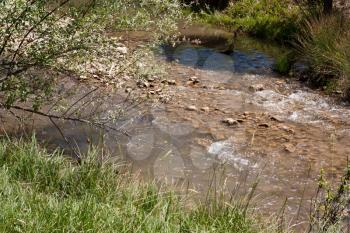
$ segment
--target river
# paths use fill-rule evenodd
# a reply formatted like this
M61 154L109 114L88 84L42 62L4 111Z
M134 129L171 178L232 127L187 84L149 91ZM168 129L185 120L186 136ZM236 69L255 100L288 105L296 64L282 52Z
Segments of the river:
M118 127L128 132L130 136L108 133L103 136L103 143L117 161L126 161L131 164L132 170L144 177L174 183L195 191L201 196L207 192L212 180L216 181L216 189L232 192L237 199L239 195L249 192L254 182L258 182L253 201L256 211L269 215L277 214L285 205L284 214L294 223L307 219L311 201L316 192L318 177L322 168L330 181L338 181L346 166L347 157L350 150L350 108L344 103L340 103L292 79L278 75L272 70L276 55L284 51L263 42L255 41L245 37L237 38L234 42L235 50L222 53L223 48L222 35L230 37L229 33L216 29L210 29L206 27L183 28L183 34L188 38L192 38L192 42L181 43L174 47L167 45L161 46L156 52L158 60L168 66L169 80L175 80L177 85L170 85L168 91L171 98L165 103L147 104L131 109L129 115L116 123ZM92 141L96 142L102 139L96 130L78 124L62 123L61 126L67 137L82 151L86 151ZM41 119L35 125L37 137L52 149L58 146L68 149L56 128ZM193 39L197 35L207 35L202 43ZM113 98L108 102L113 106Z

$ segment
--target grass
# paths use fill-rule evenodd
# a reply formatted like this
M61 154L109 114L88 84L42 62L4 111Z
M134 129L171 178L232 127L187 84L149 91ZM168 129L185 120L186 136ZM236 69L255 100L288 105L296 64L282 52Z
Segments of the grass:
M306 59L310 68L309 80L316 84L332 91L335 89L341 89L346 93L350 87L349 83L350 73L350 21L340 13L335 12L331 15L326 16L324 15L311 17L307 19L302 27L301 33L298 35L296 48L300 56L306 58Z
M200 15L201 21L211 24L222 26L230 30L235 30L239 29L253 36L264 39L275 40L281 42L289 41L297 30L297 23L300 18L299 16L300 8L290 4L288 0L265 0L261 1L253 0L238 0L240 1L231 2L229 6L223 11L217 11L209 14L204 12Z
M205 204L198 202L190 208L188 198L177 195L168 188L158 186L154 183L144 183L124 171L123 167L99 159L97 151L91 151L81 164L79 165L63 157L60 152L49 153L39 147L34 138L30 141L2 139L0 145L0 232L235 232L239 233L268 232L273 232L272 227L262 228L252 216L248 216L243 206L222 201Z

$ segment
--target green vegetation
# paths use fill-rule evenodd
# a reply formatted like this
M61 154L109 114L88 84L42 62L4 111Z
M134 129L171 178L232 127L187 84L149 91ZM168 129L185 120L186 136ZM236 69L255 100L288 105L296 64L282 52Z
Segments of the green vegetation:
M311 81L320 86L325 86L330 91L342 89L345 93L349 87L350 75L350 21L344 17L341 13L334 13L330 15L319 17L314 16L306 20L299 36L298 34L296 48L300 56L307 59L308 64L310 68L309 75Z
M300 19L300 7L290 4L290 1L286 0L265 0L261 1L251 0L241 0L239 1L231 2L229 6L222 12L217 11L211 14L209 14L204 12L200 15L205 22L225 27L231 30L235 30L239 29L254 36L265 39L276 40L282 42L290 40L292 36L297 30L297 24Z
M154 0L141 0L135 1L127 0L117 1L105 0L101 1L85 0L62 0L54 2L47 0L30 1L24 0L5 0L0 2L0 92L1 98L0 107L8 109L21 103L31 103L33 110L37 111L44 102L51 100L55 86L55 73L64 74L90 80L97 76L101 81L116 83L123 74L120 70L125 70L125 64L136 63L132 61L139 59L132 56L126 56L123 42L116 33L123 31L137 30L150 31L150 37L155 41L160 38L166 38L176 27L176 21L182 17L179 3L175 0L164 1Z
M245 205L240 206L235 203L230 203L222 201L214 201L209 204L194 204L190 197L177 195L168 188L164 187L158 187L153 183L146 184L126 172L124 166L113 164L107 160L103 160L96 150L92 150L80 164L76 164L69 160L64 158L60 152L48 153L44 150L39 148L34 138L29 142L1 139L0 146L0 232L235 232L239 233L268 232L274 232L272 227L261 230L256 221L246 216Z

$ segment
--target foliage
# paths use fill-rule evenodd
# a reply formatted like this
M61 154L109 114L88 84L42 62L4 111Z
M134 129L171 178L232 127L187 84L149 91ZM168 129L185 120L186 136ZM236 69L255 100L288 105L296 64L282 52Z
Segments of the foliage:
M349 192L350 170L349 164L343 176L339 185L334 189L329 183L325 177L322 170L319 180L319 185L316 198L312 205L313 211L311 217L310 232L341 232L341 227L343 218L346 217L345 211L348 207L350 200L348 193Z
M292 66L293 62L294 64L295 54L292 52L286 52L277 57L274 67L274 70L279 73L283 75L288 75L291 70Z
M32 142L0 140L0 232L142 232L273 232L272 228L262 230L250 217L246 217L241 208L233 203L221 201L211 202L211 204L194 204L189 199L175 194L165 187L158 187L154 184L145 184L124 171L123 166L113 164L101 157L97 151L92 150L80 165L73 164L56 152L50 154L38 147L33 137ZM190 202L193 207L188 208Z
M167 36L168 33L176 27L176 19L181 16L180 5L176 0L154 0L148 1L144 0L134 1L129 0L117 1L105 0L96 2L91 0L70 4L73 0L62 0L54 4L48 0L5 0L0 2L0 85L1 107L9 108L13 105L20 102L30 102L36 111L43 102L51 98L52 90L55 83L53 71L59 72L68 71L83 78L88 78L97 76L101 79L117 79L125 64L131 64L127 61L131 56L126 56L125 52L121 52L120 47L126 47L120 43L120 38L111 36L107 33L107 29L114 32L124 30L143 30L150 31L154 39Z

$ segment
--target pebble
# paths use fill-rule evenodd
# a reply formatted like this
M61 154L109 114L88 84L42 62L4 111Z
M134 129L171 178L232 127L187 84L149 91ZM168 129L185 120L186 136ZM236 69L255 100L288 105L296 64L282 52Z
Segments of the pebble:
M176 85L176 80L169 80L168 83L170 85Z
M189 82L190 81L194 84L200 83L199 82L198 77L194 76L193 76L189 78Z
M227 118L222 121L222 122L227 124L231 126L233 125L237 125L238 123L238 121L237 121L232 118Z
M128 87L130 88L126 88L125 91L127 93L128 93L132 92L132 88Z
M292 144L285 144L284 146L284 150L290 153L294 153L296 149Z
M128 52L128 48L126 47L118 47L117 46L116 51L122 54L127 54Z
M264 90L264 86L261 84L254 84L256 85L252 85L248 88L251 90L255 92L262 91Z
M287 126L284 125L280 127L279 128L289 133L294 134L295 134L295 131Z
M210 110L210 108L208 107L203 107L202 106L201 111L208 113Z
M191 111L197 111L198 110L196 106L192 105L190 105L186 107L186 110Z

